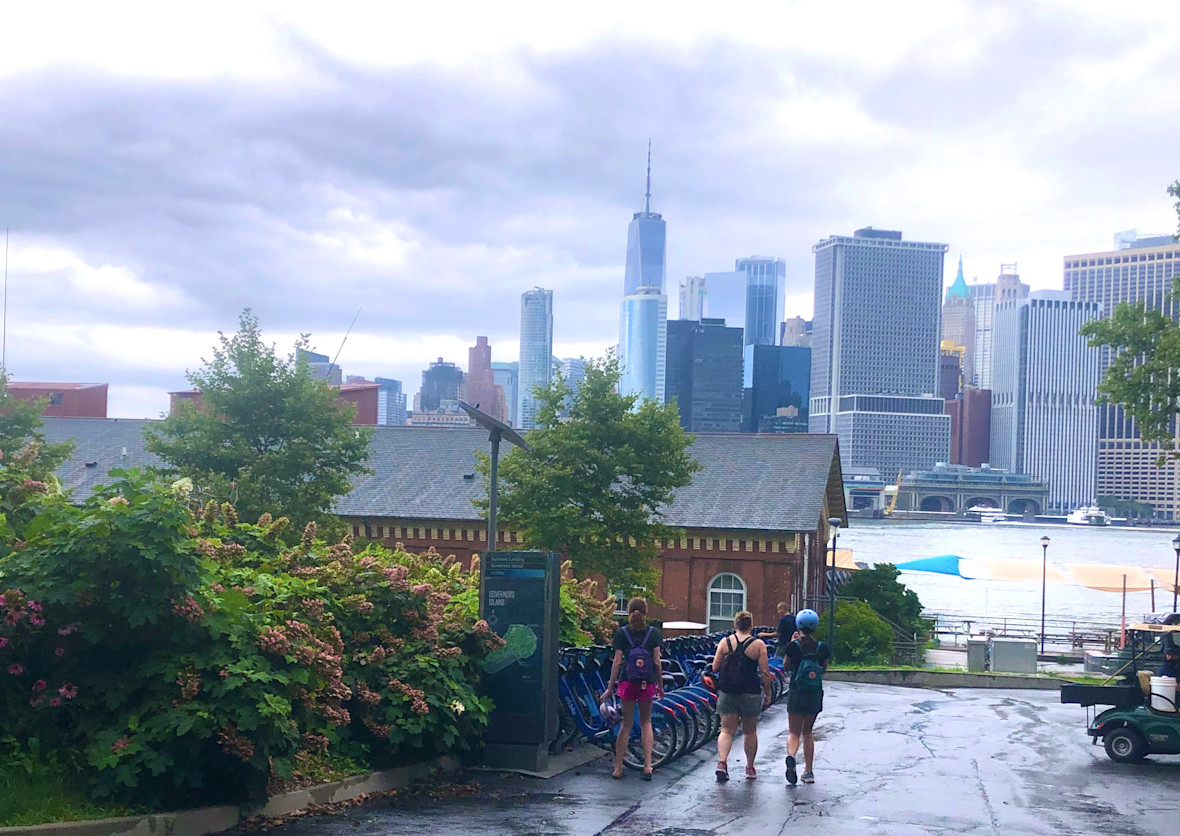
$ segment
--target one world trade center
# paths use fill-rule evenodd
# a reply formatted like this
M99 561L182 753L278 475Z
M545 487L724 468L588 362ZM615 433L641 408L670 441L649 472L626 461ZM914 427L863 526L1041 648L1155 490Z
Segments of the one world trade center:
M622 395L633 394L663 403L665 393L665 372L667 297L665 293L665 259L666 225L660 214L651 211L651 148L649 140L645 202L643 211L635 213L629 225L618 351L621 373L619 388Z

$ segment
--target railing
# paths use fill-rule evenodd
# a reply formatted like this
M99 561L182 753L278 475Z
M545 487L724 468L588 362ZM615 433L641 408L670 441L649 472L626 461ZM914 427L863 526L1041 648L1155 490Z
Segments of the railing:
M971 635L987 635L999 637L1026 638L1042 641L1040 615L1004 615L986 616L957 612L924 611L923 615L934 622L932 634L940 639L950 638L954 644ZM1120 627L1111 623L1058 617L1045 617L1043 643L1058 650L1080 651L1090 648L1102 648L1103 652L1110 653L1119 645Z
M909 666L922 666L925 646L933 630L934 624L933 620L927 619L932 631L926 634L915 634L873 610L876 615L889 626L893 633L891 664ZM818 604L824 608L830 602L827 596L809 596L807 600L811 606ZM836 601L857 601L870 606L866 600L853 596L844 596L836 595ZM924 612L923 617L927 617Z

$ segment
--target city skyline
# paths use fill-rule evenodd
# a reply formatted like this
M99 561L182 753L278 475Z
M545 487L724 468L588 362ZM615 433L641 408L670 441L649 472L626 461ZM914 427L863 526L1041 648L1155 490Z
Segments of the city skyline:
M48 10L29 6L11 24L23 34L0 59L8 118L0 129L0 222L10 229L7 366L18 379L109 381L112 416L155 416L245 306L253 307L269 339L285 350L303 332L351 373L403 380L411 396L422 369L438 355L459 362L475 334L487 334L499 363L517 356L515 296L538 284L555 290L557 356L598 356L617 339L620 217L634 211L634 185L643 174L639 149L650 135L659 153L660 210L676 220L668 240L667 283L728 263L736 253L765 253L786 260L785 316L811 317L809 245L827 235L875 222L962 250L968 283L1015 261L1032 289L1059 289L1062 254L1106 250L1115 231L1169 232L1176 222L1162 188L1176 176L1169 138L1177 110L1169 93L1167 63L1180 41L1179 23L1151 2L1113 13L1029 4L999 8L950 2L902 14L865 3L837 38L814 39L822 9L761 9L669 23L653 9L605 11L573 32L555 12L520 18L475 10L473 35L426 9L392 27L390 10L362 27L316 10L241 10L229 21L165 6L130 15L78 7L68 34ZM1102 170L1102 178L1077 178L1078 170Z

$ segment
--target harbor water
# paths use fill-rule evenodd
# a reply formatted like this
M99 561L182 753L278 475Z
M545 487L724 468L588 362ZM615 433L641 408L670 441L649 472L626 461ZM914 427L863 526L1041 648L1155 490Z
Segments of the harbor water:
M1035 564L1038 576L1042 557L1041 536L1049 536L1048 558L1049 564L1090 563L1146 568L1175 566L1176 556L1171 543L1176 529L1161 528L1091 527L1061 524L1000 524L853 519L850 527L839 531L838 548L850 548L857 563L894 563L949 554L967 558L1002 558L1026 560ZM994 623L1004 617L1040 617L1042 588L1040 583L970 579L925 572L903 572L899 580L917 593L927 611L970 615ZM1049 583L1046 587L1045 615L1051 619L1118 624L1122 613L1122 592L1095 591L1078 585ZM1126 597L1127 619L1130 624L1152 610L1150 592L1128 592ZM1155 589L1155 611L1172 610L1172 589Z

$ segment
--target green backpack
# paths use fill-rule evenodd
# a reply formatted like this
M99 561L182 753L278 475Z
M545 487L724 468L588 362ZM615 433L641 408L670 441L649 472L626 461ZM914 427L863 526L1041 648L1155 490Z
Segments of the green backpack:
M817 693L822 691L823 668L818 659L818 645L816 651L803 655L796 669L792 687L797 689L801 692ZM801 644L797 640L795 644L803 651Z

